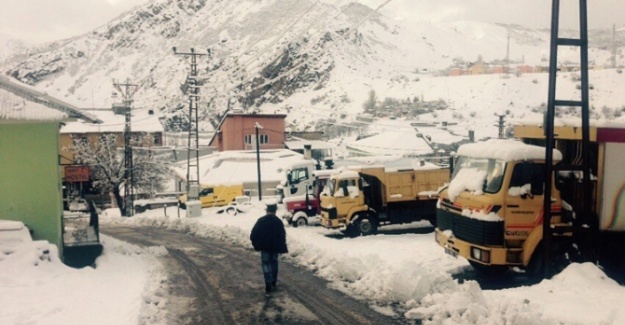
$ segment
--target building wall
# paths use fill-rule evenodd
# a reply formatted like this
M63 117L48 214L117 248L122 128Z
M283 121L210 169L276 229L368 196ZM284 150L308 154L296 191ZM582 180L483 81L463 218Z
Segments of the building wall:
M228 115L222 124L219 132L216 136L216 143L219 151L240 150L251 150L253 145L246 145L244 142L245 135L255 135L255 126L257 122L263 127L259 131L259 136L263 135L267 135L269 140L268 143L260 145L260 149L269 149L284 148L285 136L284 132L285 126L284 115L262 115ZM214 141L212 145L216 145Z
M21 221L30 228L34 240L45 240L57 246L62 257L62 194L60 172L58 159L59 147L59 122L18 122L14 123L0 122L0 185L0 219Z

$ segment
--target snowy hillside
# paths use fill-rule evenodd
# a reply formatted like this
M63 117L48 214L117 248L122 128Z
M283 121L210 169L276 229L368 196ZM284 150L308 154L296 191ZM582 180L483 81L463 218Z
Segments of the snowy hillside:
M356 3L321 1L315 2L270 0L266 1L240 0L225 1L209 0L182 1L172 0L154 0L125 14L102 27L75 38L58 41L40 49L33 49L27 57L15 57L4 62L1 67L3 73L80 107L111 107L113 88L112 79L128 80L141 86L134 99L134 108L160 108L168 118L165 127L169 129L185 129L187 101L180 89L190 71L189 62L173 53L172 46L185 53L191 48L204 55L210 48L212 55L198 58L198 68L202 83L200 109L205 128L229 107L287 112L293 129L312 130L322 118L326 125L352 125L363 111L363 104L373 90L381 103L387 98L399 100L443 101L448 109L417 116L419 120L453 119L462 124L459 133L465 135L467 129L477 129L484 136L496 135L494 112L510 111L510 117L525 117L547 100L547 73L529 74L505 79L498 75L443 77L451 66L464 66L480 61L502 64L507 55L512 64L547 65L549 53L549 32L517 26L465 21L446 23L395 21L366 6ZM612 70L600 70L590 76L593 86L591 104L599 108L620 109L623 101L615 85L624 83L623 75ZM610 62L611 31L592 33L590 60L592 65L607 66ZM578 61L579 54L572 50L562 50L559 61L563 64ZM563 80L568 95L575 96L575 83ZM619 30L617 34L621 39L625 31Z

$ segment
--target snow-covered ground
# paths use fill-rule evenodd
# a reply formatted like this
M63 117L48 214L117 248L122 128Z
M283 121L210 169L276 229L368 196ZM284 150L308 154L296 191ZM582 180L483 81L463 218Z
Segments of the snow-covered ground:
M425 323L446 324L625 324L625 312L620 308L625 298L625 288L609 278L594 264L573 264L555 277L535 285L501 290L482 290L476 281L457 282L451 275L471 267L465 261L448 256L434 242L433 234L426 229L428 222L400 226L411 229L400 235L387 233L381 228L381 234L365 237L336 239L339 233L319 227L287 228L289 252L284 258L309 269L319 276L329 280L332 286L353 296L376 302L374 308L383 313L394 313L389 303L398 302L405 308L407 317L426 319ZM156 259L167 252L162 248L140 248L103 235L104 253L97 260L97 268L71 269L54 257L42 259L41 247L50 244L38 243L24 245L11 254L0 254L0 324L165 324L167 299L162 288L166 275ZM121 218L117 210L106 210L102 215L102 223L149 226L185 230L192 235L218 237L229 243L251 248L248 235L256 219L264 213L263 204L256 202L247 212L236 215L218 214L216 209L204 209L202 218L186 218L183 210L180 219L175 207L153 210L128 218Z

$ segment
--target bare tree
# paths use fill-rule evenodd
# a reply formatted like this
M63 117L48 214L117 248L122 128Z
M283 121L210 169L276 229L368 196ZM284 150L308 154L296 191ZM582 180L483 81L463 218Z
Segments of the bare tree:
M105 134L100 137L100 141L90 142L80 139L74 139L72 149L74 153L76 163L82 164L90 167L91 172L92 186L102 193L112 193L118 206L123 214L124 202L121 192L128 172L132 175L134 191L141 192L163 191L164 183L171 175L170 164L165 157L155 155L145 148L133 148L133 167L131 171L126 171L123 150L117 149L117 136L113 134ZM139 138L138 143L144 143L151 140L150 136Z

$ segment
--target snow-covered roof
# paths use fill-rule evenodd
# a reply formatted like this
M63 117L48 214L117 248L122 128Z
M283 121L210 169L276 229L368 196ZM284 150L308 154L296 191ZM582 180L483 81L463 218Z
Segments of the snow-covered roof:
M5 90L24 100L34 103L41 104L41 106L54 109L62 113L64 117L60 118L55 117L51 119L61 119L69 116L75 118L80 118L92 122L101 122L97 118L81 110L75 106L59 99L51 96L44 92L39 91L33 87L28 85L16 82L4 76L0 75L0 88ZM40 120L49 118L44 117L33 118L35 119ZM46 115L52 113L43 113ZM32 118L25 118L28 119L34 119Z
M358 172L350 170L345 169L340 171L340 178L344 179L347 178L358 178L360 177Z
M518 140L502 139L493 139L482 142L472 143L463 145L458 148L458 156L466 156L476 158L483 158L496 159L504 161L515 161L524 160L545 159L545 148L538 146L526 144ZM553 160L562 160L562 155L559 150L555 149L553 151Z
M402 131L386 131L376 135L352 142L347 145L348 149L359 151L361 153L376 155L426 155L434 153L434 151L425 139L417 135L416 131L412 130L408 132Z
M199 162L200 170L200 183L205 184L224 184L256 182L258 178L257 171L257 160L255 151L225 151L201 157ZM305 161L302 154L297 153L287 149L280 149L276 150L263 150L259 152L260 157L261 179L264 182L278 182L283 180L284 176L284 169L288 166L300 161ZM186 161L182 161L176 169L181 178L186 177Z
M104 132L119 133L124 131L125 125L125 116L120 114L116 114L111 110L88 111L103 121L103 123L90 123L82 121L75 121L66 123L61 129L62 134L73 133L99 133ZM160 122L158 115L150 113L150 110L144 109L132 110L131 125L131 132L163 132L164 128Z
M0 89L0 120L37 121L59 121L68 117L67 114L55 109L45 106L41 104L29 101L21 97L3 89Z

